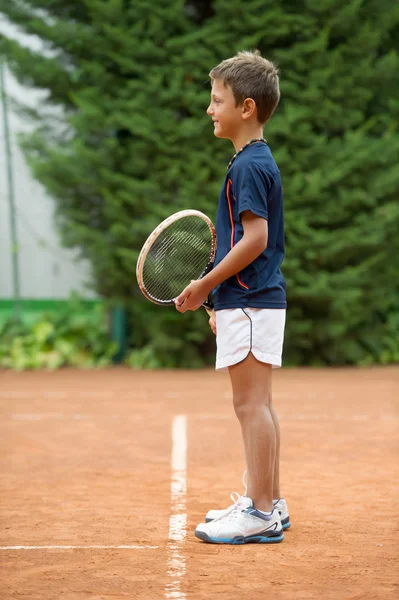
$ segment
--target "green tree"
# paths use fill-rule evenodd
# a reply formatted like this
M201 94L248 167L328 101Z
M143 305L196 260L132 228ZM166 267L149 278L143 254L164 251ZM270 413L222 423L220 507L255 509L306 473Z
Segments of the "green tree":
M204 71L196 69L198 58L195 50L182 61L183 40L196 28L195 15L192 19L182 0L166 1L89 0L79 3L48 0L20 0L10 4L7 0L0 0L0 10L25 33L40 36L44 50L35 52L10 39L0 37L0 49L7 57L8 63L21 83L48 90L46 104L59 107L60 118L51 120L40 110L28 112L39 121L35 133L23 138L23 146L34 174L57 202L57 222L65 246L79 248L82 256L90 260L93 268L95 290L106 299L119 299L130 308L132 343L140 349L151 343L158 360L170 367L174 363L201 364L200 355L211 338L204 325L205 313L183 318L171 309L148 306L137 289L135 269L138 252L150 231L166 216L182 208L197 207L214 214L216 186L210 192L209 181L216 169L211 153L204 151L204 142L213 142L211 129L204 118L207 95Z
M218 61L242 49L260 48L263 55L277 62L281 70L281 103L264 132L282 172L285 194L287 254L283 270L287 280L289 305L285 350L291 361L301 364L318 363L336 364L399 360L399 263L395 258L399 250L399 138L398 129L399 103L397 93L399 86L399 5L393 0L307 0L299 1L279 0L216 0L213 4L214 14L207 24L209 41L216 50Z
M158 365L201 364L201 357L212 355L214 343L205 326L202 311L182 317L170 309L161 309L142 301L134 279L137 254L148 232L164 217L181 208L196 207L214 217L219 189L232 149L231 143L215 140L205 112L209 97L208 72L215 64L239 50L258 48L281 67L282 102L264 132L281 169L284 183L287 245L284 273L287 280L289 308L285 349L290 362L336 364L398 360L399 267L395 258L399 249L398 99L399 58L397 50L399 7L393 0L189 0L86 0L77 4L59 0L0 0L0 10L24 32L40 36L48 53L33 52L10 40L0 37L0 50L21 82L48 90L47 104L59 106L62 116L56 123L39 117L37 131L23 141L33 172L57 202L58 223L65 245L77 247L93 264L95 289L106 298L119 298L129 306L132 325L133 363Z

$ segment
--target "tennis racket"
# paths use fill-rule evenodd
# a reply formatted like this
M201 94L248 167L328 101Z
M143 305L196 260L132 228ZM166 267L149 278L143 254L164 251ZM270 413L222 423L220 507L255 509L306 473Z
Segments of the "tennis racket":
M212 269L216 252L216 231L210 219L200 211L194 210L184 210L174 214L158 225L145 242L139 255L136 270L136 274L139 287L145 297L156 304L164 306L171 306L175 304L174 300L192 280L201 279ZM207 300L203 305L210 316L214 318L213 303L209 296Z

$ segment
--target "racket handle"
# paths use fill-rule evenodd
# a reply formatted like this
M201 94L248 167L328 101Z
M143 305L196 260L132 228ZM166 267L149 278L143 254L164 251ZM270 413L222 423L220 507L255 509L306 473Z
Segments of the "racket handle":
M204 307L210 318L212 318L215 322L216 320L216 318L214 309L208 308L208 307L204 305Z

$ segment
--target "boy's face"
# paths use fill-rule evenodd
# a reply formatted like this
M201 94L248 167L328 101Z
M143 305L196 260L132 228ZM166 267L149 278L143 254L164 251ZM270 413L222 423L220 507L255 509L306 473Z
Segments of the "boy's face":
M211 97L211 101L206 113L211 117L214 123L214 135L217 137L233 140L237 135L242 124L242 107L236 105L233 93L230 87L224 85L223 81L219 80L214 80L212 84Z

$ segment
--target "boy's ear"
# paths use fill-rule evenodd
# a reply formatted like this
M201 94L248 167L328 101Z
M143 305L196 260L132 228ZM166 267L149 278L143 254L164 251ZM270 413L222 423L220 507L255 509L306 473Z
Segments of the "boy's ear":
M257 107L255 101L251 98L246 98L242 104L242 115L244 119L248 119L254 115L256 115L257 109Z

